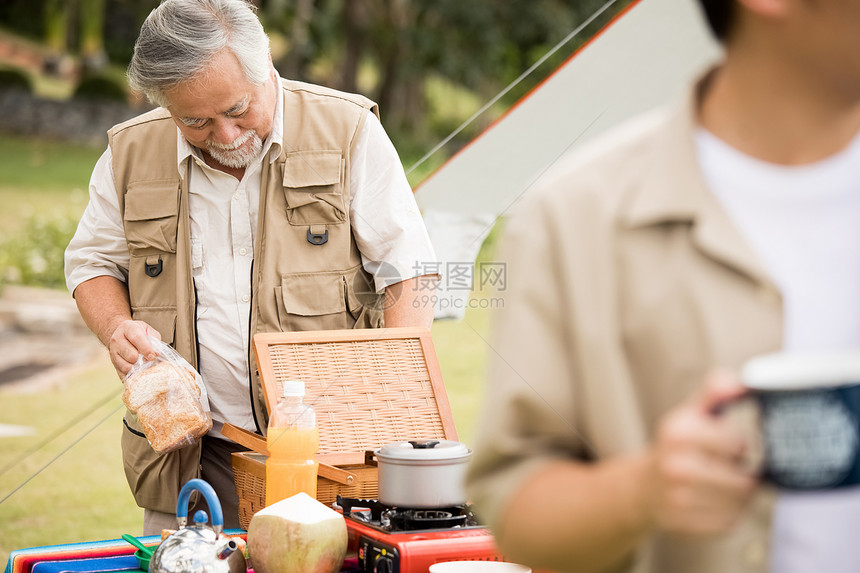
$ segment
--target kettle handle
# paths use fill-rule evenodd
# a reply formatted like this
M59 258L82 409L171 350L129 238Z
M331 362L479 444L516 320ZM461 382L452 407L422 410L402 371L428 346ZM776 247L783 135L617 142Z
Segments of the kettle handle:
M211 514L212 525L218 535L223 527L223 515L221 505L217 494L210 484L201 479L192 479L185 484L180 491L178 497L176 514L180 528L184 528L187 522L188 507L192 491L199 491L203 496L206 501Z

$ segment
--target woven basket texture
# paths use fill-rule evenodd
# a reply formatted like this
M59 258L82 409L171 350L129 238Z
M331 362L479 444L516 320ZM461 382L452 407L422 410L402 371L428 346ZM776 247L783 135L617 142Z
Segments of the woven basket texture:
M320 438L320 455L349 452L359 453L378 448L387 442L420 438L444 438L445 434L420 341L415 339L393 339L330 343L274 345L270 347L271 360L276 376L277 394L281 395L283 380L304 380L306 387L305 402L313 406L316 412Z

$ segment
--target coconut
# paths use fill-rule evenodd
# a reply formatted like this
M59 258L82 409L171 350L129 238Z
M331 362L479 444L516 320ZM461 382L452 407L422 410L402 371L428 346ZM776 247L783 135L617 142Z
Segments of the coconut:
M304 493L300 493L258 511L251 519L247 535L247 548L256 573L335 573L341 570L347 549L347 528L342 515Z

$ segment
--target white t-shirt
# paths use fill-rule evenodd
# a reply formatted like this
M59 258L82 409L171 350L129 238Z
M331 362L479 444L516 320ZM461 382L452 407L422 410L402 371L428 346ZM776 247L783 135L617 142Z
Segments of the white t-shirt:
M275 162L282 149L283 101L278 97L272 131L264 146L262 160L247 168L241 181L206 165L201 156L177 131L178 168L184 176L188 156L193 157L189 202L193 275L198 299L197 328L199 347L199 370L207 388L216 436L225 421L252 431L256 428L251 409L249 386L249 341L251 298L251 278L263 161ZM395 149L375 115L369 111L350 157L350 220L365 270L373 275L377 292L401 280L436 272L436 257ZM90 181L90 201L65 255L66 282L71 293L81 282L106 274L126 281L129 257L112 174L110 148L98 160Z
M767 163L750 157L729 146L701 128L696 135L698 155L706 182L744 236L783 295L784 307L783 350L790 351L860 349L860 135L842 152L813 164L789 167ZM856 539L860 526L860 488L848 488L827 492L780 492L775 510L772 536L771 569L774 573L855 573L860 565L860 542Z

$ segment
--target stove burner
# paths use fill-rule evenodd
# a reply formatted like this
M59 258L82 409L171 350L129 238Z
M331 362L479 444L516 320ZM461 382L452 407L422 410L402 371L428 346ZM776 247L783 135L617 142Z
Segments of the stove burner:
M453 515L449 512L437 510L407 510L407 512L411 513L413 518L420 520L424 519L429 520L449 518Z
M343 497L338 493L336 503L342 510L344 516L356 518L368 522L378 523L382 521L382 514L390 509L390 506L383 504L377 500L373 499L367 499ZM370 510L370 518L368 519L365 512L358 512L353 514L352 510L355 508L366 508Z
M392 507L374 499L366 499L346 498L338 495L336 504L343 510L343 516L369 524L381 530L395 532L426 530L437 530L461 527L475 527L480 523L467 505L430 509L419 509ZM370 511L356 511L357 507Z
M459 527L466 524L467 518L465 514L454 515L450 511L434 510L395 510L389 512L389 518L392 530L399 531L412 531L417 530Z

